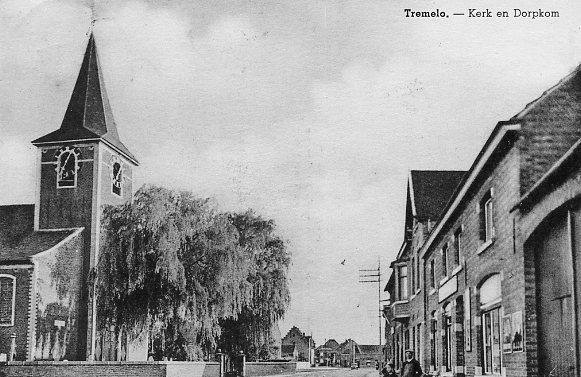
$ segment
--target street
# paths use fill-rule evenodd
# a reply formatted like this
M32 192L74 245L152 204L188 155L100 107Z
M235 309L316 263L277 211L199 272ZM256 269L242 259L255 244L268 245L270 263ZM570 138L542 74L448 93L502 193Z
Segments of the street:
M305 371L299 371L292 376L307 377L379 377L379 372L374 368L366 368L356 369L352 370L347 368L315 368Z

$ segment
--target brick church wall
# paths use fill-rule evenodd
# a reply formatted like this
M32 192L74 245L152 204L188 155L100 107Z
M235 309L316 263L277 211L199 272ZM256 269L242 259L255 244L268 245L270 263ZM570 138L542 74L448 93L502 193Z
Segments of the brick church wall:
M11 349L11 335L16 333L16 360L25 360L27 356L29 323L30 311L29 300L31 292L31 287L32 265L15 265L13 266L8 265L0 267L0 274L12 275L16 278L15 282L16 286L14 312L14 326L0 326L0 353L9 354Z
M83 249L84 237L82 232L75 236L63 245L55 249L34 258L35 264L36 303L35 340L32 351L32 355L35 360L77 360L83 356L77 354L79 338L79 326L78 326L81 292Z

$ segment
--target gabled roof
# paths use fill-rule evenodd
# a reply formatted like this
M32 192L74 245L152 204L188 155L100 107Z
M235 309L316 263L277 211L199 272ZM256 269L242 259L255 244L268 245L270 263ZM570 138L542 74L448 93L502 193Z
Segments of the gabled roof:
M446 205L439 219L425 242L423 243L419 254L425 256L433 241L439 236L442 229L454 212L465 198L469 190L480 175L494 154L495 154L511 145L510 138L514 138L515 134L520 130L520 123L499 122L498 123L480 151L470 168L463 177L457 188Z
M338 348L339 347L339 343L334 339L328 339L324 344L319 346L317 349L329 349L334 350Z
M34 205L8 205L6 206L0 206L0 263L17 263L30 262L30 258L39 253L50 249L66 239L70 235L78 231L78 229L51 231L34 231L33 227L34 223Z
M10 205L0 206L0 250L17 244L29 233L33 232L34 224L34 205L30 204L23 205Z
M526 105L520 112L513 116L510 120L511 123L515 123L524 119L528 114L545 101L550 101L550 105L561 107L569 105L572 101L568 96L562 95L555 98L550 98L550 95L571 81L576 79L579 80L579 76L581 73L581 65L579 65L570 73L550 88L545 91L537 98ZM579 89L576 90L578 96Z
M534 199L553 189L573 171L575 171L581 159L581 138L571 146L571 147L530 189L520 198L518 203L511 208L511 212L516 209L529 204L534 201Z
M35 255L39 253L50 249L62 242L66 240L67 237L78 231L78 229L69 229L71 230L47 231L34 231L25 235L18 243L10 245L0 245L0 263L12 262L17 263L28 262Z
M344 354L349 354L352 352L352 348L355 347L355 353L361 353L359 346L355 341L351 339L346 339L339 347L340 352Z
M124 144L120 141L116 125L105 88L94 38L91 34L74 88L62 123L59 129L33 141L34 145L60 143L75 140L101 140L121 153L134 163L138 164L136 158L132 155Z
M439 218L466 171L443 171L411 170L408 183L408 191L410 195L411 204L411 208L413 216L421 219L431 219L435 221Z

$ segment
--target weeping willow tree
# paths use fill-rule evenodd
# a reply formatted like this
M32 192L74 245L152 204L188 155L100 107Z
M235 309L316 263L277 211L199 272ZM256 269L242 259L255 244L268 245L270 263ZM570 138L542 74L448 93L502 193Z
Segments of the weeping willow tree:
M268 242L277 243L276 249L285 251L278 267L269 267L264 256L270 253L269 248L243 232L236 221L239 217L219 212L208 199L201 199L188 192L178 192L154 186L144 186L135 195L133 202L104 209L102 224L103 228L99 262L94 275L98 308L99 328L124 328L133 339L146 331L161 334L162 351L165 356L180 360L198 360L215 348L222 334L223 320L237 320L242 315L246 318L249 308L259 324L274 320L283 314L289 302L286 272L290 259L281 240L271 236ZM274 286L264 281L266 276L276 277L284 279ZM276 298L278 294L280 298L270 302L260 301ZM281 288L279 294L272 290Z
M252 288L251 298L243 307L241 313L221 321L223 332L220 343L223 348L232 352L243 350L252 359L267 359L277 355L272 331L278 320L283 316L290 301L287 273L291 260L284 243L276 233L274 221L270 220L265 220L256 215L251 210L243 214L233 214L229 217L239 233L239 244L243 249L250 263L250 268L246 279Z

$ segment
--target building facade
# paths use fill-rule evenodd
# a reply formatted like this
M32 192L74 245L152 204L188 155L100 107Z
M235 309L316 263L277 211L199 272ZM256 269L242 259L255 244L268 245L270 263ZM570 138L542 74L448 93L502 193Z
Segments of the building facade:
M581 183L579 178L581 125L581 73L579 68L507 121L498 123L470 168L455 187L432 227L424 234L416 253L399 252L386 288L392 299L384 314L389 325L386 334L388 345L386 357L401 360L401 349L415 349L424 370L438 375L461 376L502 375L507 376L580 376L581 336L577 326L580 318L579 272L581 256L579 210ZM420 321L413 300L419 296L422 304ZM408 284L407 298L402 297L399 287ZM399 266L406 266L403 273Z
M139 163L119 139L101 72L95 42L91 34L63 121L59 129L32 142L38 149L38 166L36 200L33 205L0 206L0 308L0 356L12 360L121 360L136 358L147 359L147 353L137 355L127 343L96 328L96 307L88 277L98 261L101 207L107 204L116 205L130 200L132 195L132 169Z
M282 339L282 347L288 351L293 347L290 355L294 355L294 360L301 361L307 361L312 362L315 345L314 341L311 336L307 335L301 331L297 326L293 326L288 332ZM287 358L289 355L287 351Z

